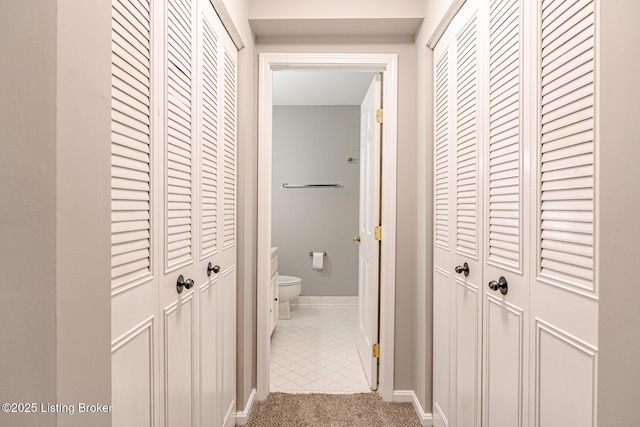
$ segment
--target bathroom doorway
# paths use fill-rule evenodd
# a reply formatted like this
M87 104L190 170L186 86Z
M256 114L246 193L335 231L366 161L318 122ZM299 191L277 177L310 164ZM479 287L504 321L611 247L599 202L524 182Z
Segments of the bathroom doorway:
M385 238L380 244L380 269L375 268L375 274L381 286L376 291L375 308L360 312L376 326L370 332L373 336L372 341L379 341L379 360L370 355L371 369L379 364L379 391L384 400L393 399L393 348L395 297L395 207L397 100L397 55L364 54L348 55L324 54L262 54L260 58L259 155L258 248L257 391L257 399L264 399L268 393L270 384L271 308L272 297L270 292L272 231L272 193L296 190L296 198L300 198L304 187L288 188L282 184L298 185L303 184L338 184L333 187L313 188L313 192L337 190L341 189L341 182L283 182L277 182L272 170L277 167L281 171L287 165L274 165L272 161L275 148L272 139L275 124L274 117L279 113L272 103L274 85L278 84L275 75L285 69L289 72L305 70L308 78L312 70L339 72L343 74L368 74L369 81L364 85L367 89L374 80L373 76L379 73L385 102L385 119L381 132L384 142L381 168L376 170L381 182L382 211L380 217ZM347 150L342 152L344 164L352 166L359 177L359 130L354 131L356 143L348 137ZM295 256L302 254L308 259L288 265L292 269L292 265L310 267L313 260L322 262L324 248L296 249ZM347 306L351 295L327 295L329 300L338 301ZM328 253L327 262L316 277L321 278L323 269L332 269L334 258ZM310 295L308 300L301 298L300 308L307 303L322 301ZM378 314L378 294L380 298L379 320L371 316ZM370 380L375 387L376 379L374 375ZM311 228L317 221L308 221ZM311 258L320 254L320 260ZM338 292L348 292L341 288ZM292 274L288 270L285 275Z
M377 389L377 359L373 359L371 348L378 338L378 273L379 243L373 239L373 223L379 224L379 130L381 125L375 119L380 100L380 75L372 72L337 71L282 70L273 72L272 147L272 222L271 239L273 250L272 285L279 301L272 303L272 317L278 319L272 324L271 341L270 391L338 393L366 392Z

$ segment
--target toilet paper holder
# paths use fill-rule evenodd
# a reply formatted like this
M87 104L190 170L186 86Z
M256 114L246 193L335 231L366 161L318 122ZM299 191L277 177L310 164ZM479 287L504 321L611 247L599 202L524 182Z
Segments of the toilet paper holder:
M309 256L313 256L313 252L309 252ZM327 256L327 253L325 252L323 252L323 256Z

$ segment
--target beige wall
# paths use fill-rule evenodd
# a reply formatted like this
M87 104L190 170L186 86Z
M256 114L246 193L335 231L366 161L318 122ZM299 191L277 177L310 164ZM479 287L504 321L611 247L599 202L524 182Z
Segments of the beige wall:
M640 57L637 42L640 38L640 28L636 20L640 15L640 3L634 0L600 1L599 92L599 139L598 144L599 166L596 172L599 186L599 262L597 266L600 297L599 305L598 362L598 426L617 427L640 425L640 410L638 406L638 383L640 379L640 309L640 282L636 266L640 248L640 189L640 169L637 162L640 157L640 131L637 124L640 113L640 89L636 82L640 69Z
M0 260L5 281L1 306L0 339L2 350L0 401L21 402L77 404L81 402L110 404L110 273L109 269L110 193L110 2L104 0L88 3L76 0L59 0L55 2L3 2L1 6L2 81L0 97L2 198L1 219ZM111 415L45 414L13 415L0 414L1 425L109 426Z
M57 256L57 342L58 402L90 402L107 404L111 402L110 240L110 173L111 63L111 1L58 0L57 81ZM76 414L72 416L58 416L58 426L111 426L111 414Z
M56 142L55 137L56 121L56 3L36 0L0 3L0 157L0 270L2 277L0 304L0 402L54 402L56 398L56 184ZM25 415L0 413L0 425L43 426L55 426L55 416L43 414Z
M399 57L398 130L398 151L397 214L397 241L402 243L397 249L396 284L396 310L395 375L394 390L409 390L413 388L414 310L414 298L416 282L416 233L416 138L415 113L416 95L415 89L416 75L414 44L410 43L394 44L256 44L256 53L301 53L305 52L314 53L396 53Z

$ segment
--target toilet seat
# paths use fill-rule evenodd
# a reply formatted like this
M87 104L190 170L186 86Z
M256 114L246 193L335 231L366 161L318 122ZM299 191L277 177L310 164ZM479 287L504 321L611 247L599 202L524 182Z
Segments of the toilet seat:
M278 275L278 286L290 286L298 284L301 284L301 278L292 276L282 275Z

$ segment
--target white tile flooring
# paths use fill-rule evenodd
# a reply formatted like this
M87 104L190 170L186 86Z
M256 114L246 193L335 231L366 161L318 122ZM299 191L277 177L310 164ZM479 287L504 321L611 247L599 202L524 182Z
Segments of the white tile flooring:
M288 320L279 320L271 339L270 390L291 393L357 393L370 391L357 350L357 325L358 305L347 306L298 305L292 307L292 318Z

